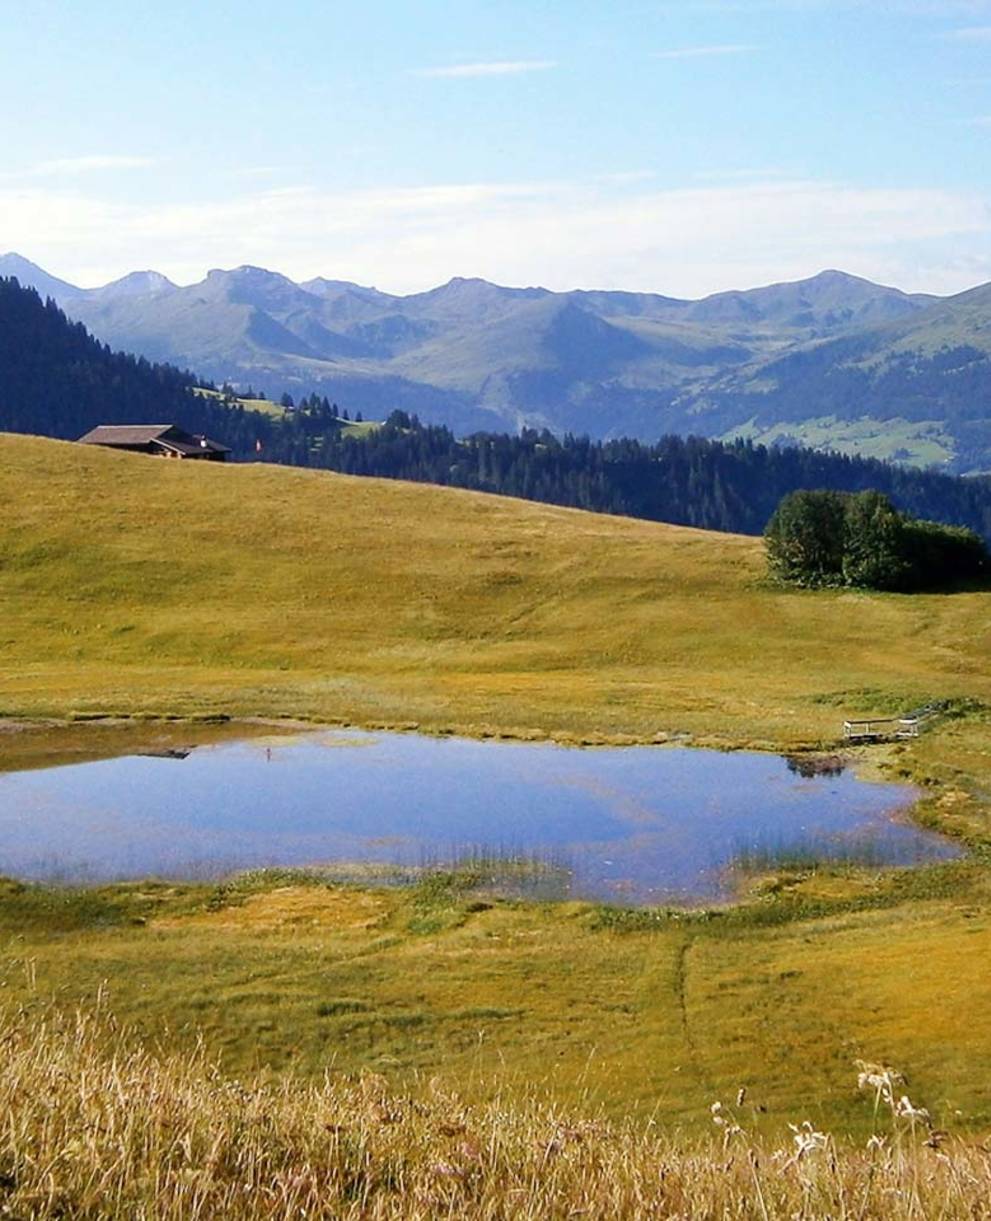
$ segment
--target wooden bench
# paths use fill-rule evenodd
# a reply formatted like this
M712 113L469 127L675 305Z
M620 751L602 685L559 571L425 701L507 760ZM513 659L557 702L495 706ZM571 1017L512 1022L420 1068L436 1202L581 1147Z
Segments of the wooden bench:
M844 739L854 741L873 741L887 738L906 739L918 737L926 725L945 709L946 704L941 702L928 705L896 718L873 718L865 720L844 720L843 733Z

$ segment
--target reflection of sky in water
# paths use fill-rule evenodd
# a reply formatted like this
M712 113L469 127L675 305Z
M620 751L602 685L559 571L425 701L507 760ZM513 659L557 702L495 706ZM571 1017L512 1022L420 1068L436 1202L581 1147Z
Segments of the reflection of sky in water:
M949 843L890 817L912 800L912 791L858 781L850 772L802 780L778 756L665 748L569 749L548 745L347 732L314 734L270 744L246 742L199 748L184 761L136 756L0 776L0 874L32 878L121 878L147 876L202 876L251 866L360 861L407 865L454 860L472 852L566 862L573 873L572 894L645 902L720 895L725 867L736 857L809 852L847 859L865 851L873 863L906 864L954 855Z

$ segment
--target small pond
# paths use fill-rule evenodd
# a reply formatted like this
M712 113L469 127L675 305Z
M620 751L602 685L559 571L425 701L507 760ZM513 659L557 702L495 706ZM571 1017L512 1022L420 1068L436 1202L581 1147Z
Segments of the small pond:
M500 863L503 881L530 894L595 898L638 904L718 899L732 893L734 870L816 858L901 866L957 856L954 845L909 823L905 817L915 790L858 780L849 770L811 776L779 756L666 747L568 748L548 743L497 742L343 730L200 746L181 759L132 755L0 776L0 874L27 879L78 882L152 877L202 879L252 867L320 865L377 867L372 876L401 877L404 871L474 859Z

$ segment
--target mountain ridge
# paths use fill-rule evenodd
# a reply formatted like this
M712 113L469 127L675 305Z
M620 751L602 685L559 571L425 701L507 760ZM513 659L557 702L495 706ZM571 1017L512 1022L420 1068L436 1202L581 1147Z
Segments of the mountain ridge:
M317 277L301 283L255 265L213 270L198 284L179 286L153 272L134 273L99 289L80 289L56 278L20 256L0 256L0 274L14 274L53 298L104 342L238 386L268 386L272 393L321 393L374 417L400 407L461 432L534 426L607 438L627 435L649 440L670 432L718 437L748 435L775 443L805 442L963 472L991 470L991 284L949 297L908 293L833 268L803 280L716 293L695 301L657 294L591 289L557 292L537 286L509 287L459 275L427 291L400 296L346 281Z

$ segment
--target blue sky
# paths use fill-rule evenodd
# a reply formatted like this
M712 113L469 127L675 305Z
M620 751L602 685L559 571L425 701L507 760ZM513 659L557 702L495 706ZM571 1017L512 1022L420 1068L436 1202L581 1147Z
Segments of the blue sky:
M58 274L89 286L145 266L190 283L211 267L253 262L303 279L318 274L412 292L460 275L553 287L623 287L689 296L803 276L831 265L914 290L954 292L991 278L991 0L483 0L218 2L119 0L0 0L0 250L16 250Z

